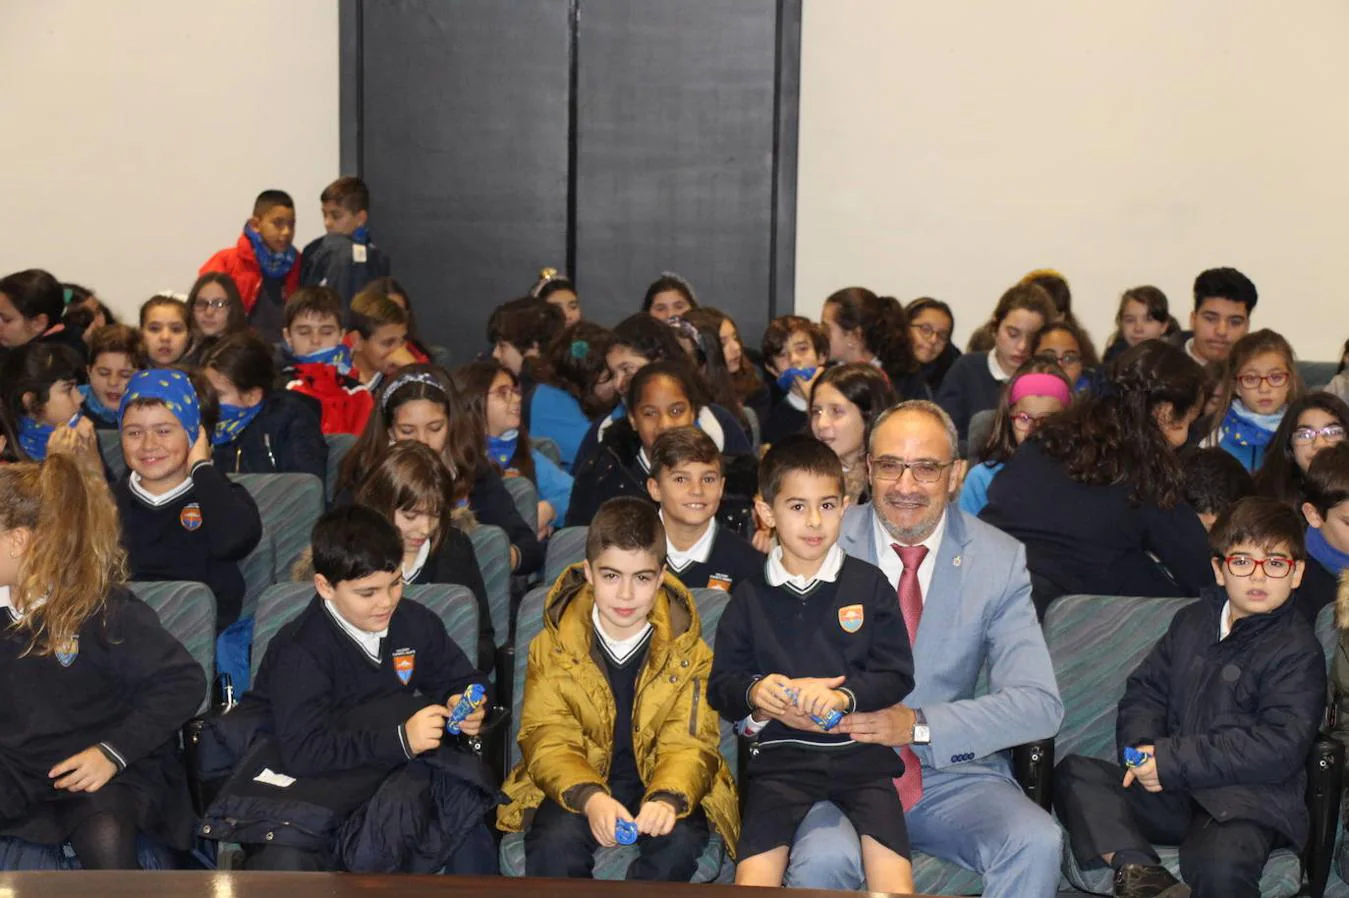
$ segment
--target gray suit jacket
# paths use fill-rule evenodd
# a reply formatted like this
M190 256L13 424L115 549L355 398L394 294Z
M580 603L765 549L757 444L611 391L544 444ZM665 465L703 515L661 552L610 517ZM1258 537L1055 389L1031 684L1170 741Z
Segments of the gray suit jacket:
M960 773L991 773L1010 778L1010 763L1005 751L1016 745L1054 736L1062 723L1063 709L1046 644L1033 607L1024 549L1018 541L962 511L954 503L948 506L946 524L913 650L916 686L904 704L923 711L931 731L931 745L913 747L924 768ZM889 546L876 546L873 507L869 503L846 510L839 542L847 553L879 566L878 548L890 552ZM987 693L975 698L976 683L987 666Z

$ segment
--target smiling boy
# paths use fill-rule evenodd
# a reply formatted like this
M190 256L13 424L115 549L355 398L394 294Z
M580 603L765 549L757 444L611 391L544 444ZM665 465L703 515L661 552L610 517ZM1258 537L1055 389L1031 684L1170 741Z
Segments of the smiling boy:
M296 223L295 205L288 193L270 188L259 194L241 235L235 245L220 250L201 266L199 273L221 272L230 276L237 286L251 326L269 343L280 339L285 299L300 286L300 255L293 247Z

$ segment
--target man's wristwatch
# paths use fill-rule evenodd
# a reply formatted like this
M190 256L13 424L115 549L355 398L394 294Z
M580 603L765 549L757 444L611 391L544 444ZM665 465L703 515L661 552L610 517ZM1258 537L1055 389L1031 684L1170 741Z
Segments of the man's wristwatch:
M930 731L923 713L920 709L914 709L915 718L911 738L911 743L917 745L928 745L931 741Z

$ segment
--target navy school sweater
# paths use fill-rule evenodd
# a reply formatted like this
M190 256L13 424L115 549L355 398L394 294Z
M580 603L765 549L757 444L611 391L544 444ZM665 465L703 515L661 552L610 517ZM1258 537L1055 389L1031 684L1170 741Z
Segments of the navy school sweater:
M689 589L716 588L730 592L743 581L762 574L765 557L748 540L727 528L719 525L714 518L710 525L717 527L706 562L691 560L679 568L672 560L667 563L670 571Z

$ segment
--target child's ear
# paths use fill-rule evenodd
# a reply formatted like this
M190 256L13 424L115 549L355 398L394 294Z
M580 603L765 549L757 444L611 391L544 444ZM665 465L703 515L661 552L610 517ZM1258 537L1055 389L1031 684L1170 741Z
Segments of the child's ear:
M655 477L648 477L646 484L648 493L652 500L658 504L661 504L661 493L658 479Z
M1211 558L1210 560L1216 583L1221 587L1225 587L1225 578L1224 561L1219 558Z
M331 601L335 594L335 591L332 585L325 576L315 573L314 580L315 589L322 598Z
M1295 590L1300 587L1305 571L1306 565L1306 561L1300 560L1295 562L1293 571L1291 576L1292 584L1292 589Z
M260 229L261 218L257 216L250 216L247 223L252 229L256 231Z
M756 513L763 524L770 529L775 529L776 526L771 506L763 500L761 496L756 495L754 502Z
M261 403L266 395L261 387L255 387L241 394L241 395L248 407L252 407Z
M583 560L583 570L587 583L593 586L594 582L591 566L589 560Z
M25 415L33 416L32 415L36 406L36 393L31 392L24 392L21 397L21 401Z
M1313 504L1309 502L1304 502L1301 507L1301 511L1309 526L1318 529L1322 527L1325 522L1321 515Z
M368 222L368 210L363 210L356 213L354 217L358 227L364 227Z
M283 326L282 332L283 340L288 347L292 347L292 342L290 337L288 328Z

